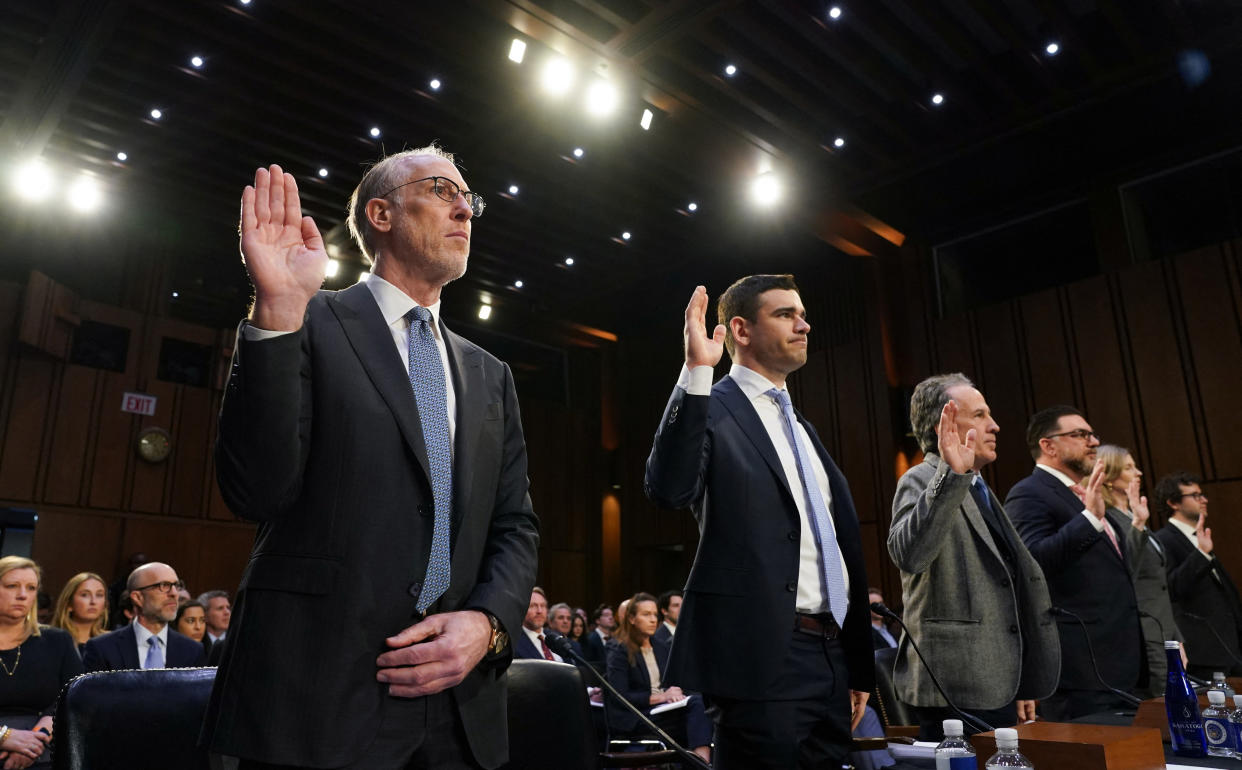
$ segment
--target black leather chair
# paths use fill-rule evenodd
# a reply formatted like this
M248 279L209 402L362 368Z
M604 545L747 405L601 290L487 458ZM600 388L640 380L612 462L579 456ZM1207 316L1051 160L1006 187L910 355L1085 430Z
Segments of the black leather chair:
M870 703L877 713L889 734L893 734L892 728L918 724L909 705L900 700L897 696L894 685L893 677L897 648L885 648L874 651L875 667L875 688Z
M128 770L208 770L208 752L196 745L216 671L215 667L184 669L128 670L88 673L72 679L62 691L55 716L55 740L53 746L53 766L55 770L112 770L119 767Z

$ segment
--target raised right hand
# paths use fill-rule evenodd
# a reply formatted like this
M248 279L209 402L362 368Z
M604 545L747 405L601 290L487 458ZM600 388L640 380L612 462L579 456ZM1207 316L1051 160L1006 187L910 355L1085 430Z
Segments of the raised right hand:
M689 369L704 365L714 367L722 358L726 327L722 324L717 324L709 338L706 329L706 314L708 300L706 288L700 284L694 291L685 311L685 324L683 333L685 352L685 365Z
M945 404L936 430L938 442L938 451L942 460L946 462L955 473L965 473L973 469L976 449L976 432L973 428L969 430L963 440L956 425L956 418L958 410L956 402L951 399Z
M1210 528L1206 528L1205 523L1207 513L1202 513L1200 517L1195 529L1195 534L1199 550L1205 554L1211 554L1213 550L1213 544Z
M300 328L307 304L324 281L327 256L323 240L313 220L302 215L295 176L283 172L277 164L268 169L257 169L253 186L248 186L243 190L239 230L241 255L255 290L256 303L251 320L257 327L274 331L292 331Z

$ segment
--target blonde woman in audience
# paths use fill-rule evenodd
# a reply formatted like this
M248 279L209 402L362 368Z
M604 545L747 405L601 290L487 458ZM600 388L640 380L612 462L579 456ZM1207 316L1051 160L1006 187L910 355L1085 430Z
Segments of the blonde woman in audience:
M38 565L30 559L17 556L0 557L0 669L0 760L6 770L19 770L36 765L50 765L51 753L47 748L52 739L54 709L60 691L69 680L84 670L70 634L60 629L39 626L37 622L37 598L41 577Z
M100 576L91 572L81 572L69 579L59 596L54 611L51 625L71 633L80 654L87 641L108 631L108 608L106 584Z
M1147 498L1140 493L1141 473L1128 449L1113 445L1102 445L1097 450L1097 461L1104 469L1101 493L1107 507L1106 514L1125 534L1149 669L1148 696L1156 697L1164 693L1167 668L1164 647L1165 640L1185 641L1175 621L1167 585L1167 560L1164 547L1151 533L1147 525L1149 514ZM1184 666L1187 654L1183 645L1182 654Z

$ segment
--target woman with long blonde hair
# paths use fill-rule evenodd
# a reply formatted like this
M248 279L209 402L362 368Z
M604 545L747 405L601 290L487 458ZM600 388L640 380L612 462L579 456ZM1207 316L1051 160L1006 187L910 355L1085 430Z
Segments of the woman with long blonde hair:
M71 578L65 585L60 594L55 606L51 625L69 632L80 652L89 639L107 632L108 626L107 584L97 573L81 572Z

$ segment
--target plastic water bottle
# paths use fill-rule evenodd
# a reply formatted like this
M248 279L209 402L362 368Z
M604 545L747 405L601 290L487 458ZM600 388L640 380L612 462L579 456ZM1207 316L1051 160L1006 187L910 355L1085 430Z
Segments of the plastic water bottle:
M1204 731L1207 740L1206 751L1209 756L1230 758L1234 758L1238 756L1234 749L1234 737L1230 721L1230 711L1225 705L1225 694L1219 690L1208 690L1209 707L1202 712Z
M1236 694L1234 690L1228 683L1224 672L1214 672L1212 676L1212 682L1210 690L1219 690L1223 692L1227 703L1231 702L1233 698Z
M1018 738L1017 731L1012 728L998 728L994 732L998 750L987 762L985 766L987 770L993 770L993 768L1033 768L1031 762L1018 751Z
M1206 755L1207 742L1197 696L1182 667L1179 642L1166 640L1165 647L1168 669L1165 702L1173 750L1176 755L1190 757L1202 757Z
M1233 747L1240 757L1242 757L1242 695L1234 695L1233 700L1235 709L1230 715L1229 719L1234 743Z
M944 740L936 747L935 752L936 770L976 770L976 754L970 743L963 736L963 724L961 720L953 719L945 719L943 723Z

